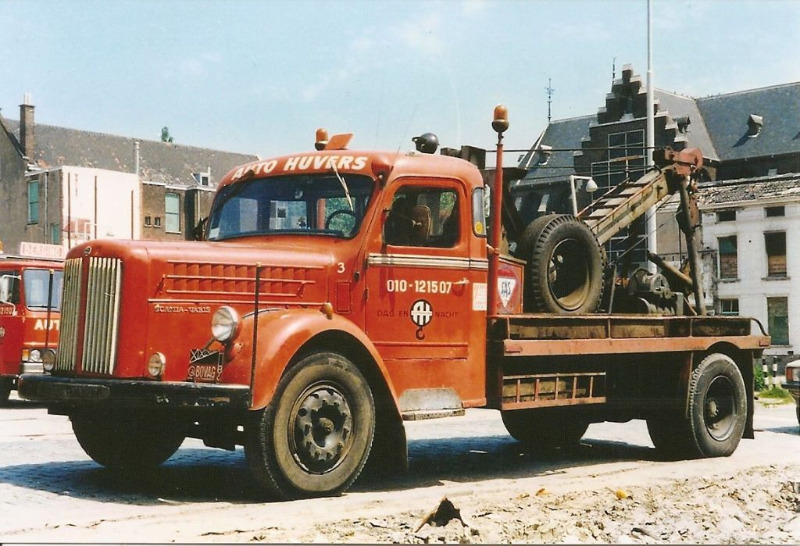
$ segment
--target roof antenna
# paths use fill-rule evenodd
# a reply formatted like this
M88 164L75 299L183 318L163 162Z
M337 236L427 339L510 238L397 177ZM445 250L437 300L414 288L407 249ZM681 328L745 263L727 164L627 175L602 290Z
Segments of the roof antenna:
M614 83L614 82L616 78L616 66L615 68L616 57L613 57L612 60L612 87Z
M552 97L554 93L555 89L552 88L551 83L551 79L552 78L548 77L548 85L545 89L547 93L547 100L548 110L547 119L549 124L551 120L551 109Z

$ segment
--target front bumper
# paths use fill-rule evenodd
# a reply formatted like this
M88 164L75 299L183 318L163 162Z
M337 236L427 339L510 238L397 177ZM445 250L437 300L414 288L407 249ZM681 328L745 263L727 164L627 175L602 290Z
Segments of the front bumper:
M75 378L46 375L24 374L19 378L18 393L21 398L50 405L83 406L92 404L148 408L223 408L245 410L249 408L250 390L248 386L177 382L163 382L119 379Z

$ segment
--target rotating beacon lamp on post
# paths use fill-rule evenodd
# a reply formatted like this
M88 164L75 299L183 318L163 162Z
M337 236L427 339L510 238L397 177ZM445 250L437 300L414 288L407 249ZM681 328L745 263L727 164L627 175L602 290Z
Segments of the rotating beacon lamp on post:
M502 207L503 185L503 134L509 127L507 108L503 105L497 105L494 110L494 115L492 126L498 135L496 147L496 165L494 185L491 192L491 221L489 257L488 294L488 315L493 316L497 314L498 286L498 275L500 255L500 249L502 241Z

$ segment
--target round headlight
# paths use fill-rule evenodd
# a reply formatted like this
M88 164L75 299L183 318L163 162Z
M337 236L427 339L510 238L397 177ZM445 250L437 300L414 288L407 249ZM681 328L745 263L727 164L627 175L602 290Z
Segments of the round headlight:
M234 339L238 333L240 322L240 318L236 310L229 306L222 306L216 310L212 317L211 329L213 338L221 343L225 343Z
M56 351L53 349L44 349L42 356L43 369L47 372L51 372L55 368L56 358Z
M157 377L163 374L165 368L166 362L165 357L161 352L157 352L152 354L148 362L148 373L153 377Z
M41 362L42 358L41 351L37 349L33 349L29 351L29 356L28 360L31 362Z

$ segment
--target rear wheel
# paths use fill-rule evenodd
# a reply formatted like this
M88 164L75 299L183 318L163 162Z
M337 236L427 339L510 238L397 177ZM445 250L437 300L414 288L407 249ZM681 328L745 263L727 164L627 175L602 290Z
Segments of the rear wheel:
M723 354L715 353L704 358L691 375L689 389L688 417L678 414L648 418L647 423L648 431L655 447L666 456L693 458L700 457L722 457L731 455L737 448L745 428L747 417L747 399L745 385L739 369L731 358Z
M689 400L689 421L693 442L697 455L704 457L718 457L731 455L736 449L744 431L747 415L747 399L745 385L739 369L730 357L718 353L707 356L693 372L690 383Z
M175 453L185 438L183 431L168 419L153 414L115 413L108 414L75 414L71 416L73 432L84 451L97 463L114 470L148 470L160 465Z
M259 484L269 493L282 499L287 499L340 494L354 482L364 467L372 445L376 420L374 401L368 383L356 366L342 355L331 353L314 353L299 362L287 372L278 385L275 396L268 407L253 414L246 430L245 454L250 468Z
M542 410L510 410L501 412L502 421L510 435L529 449L534 451L543 452L559 449L574 447L585 433L589 425L588 421L579 418L569 417L557 417Z
M605 264L604 252L589 227L576 217L569 215L546 215L535 220L526 229L521 238L519 256L528 261L527 288L525 292L525 307L527 312L543 312L563 314L584 314L596 311L602 296L604 285L603 275Z

